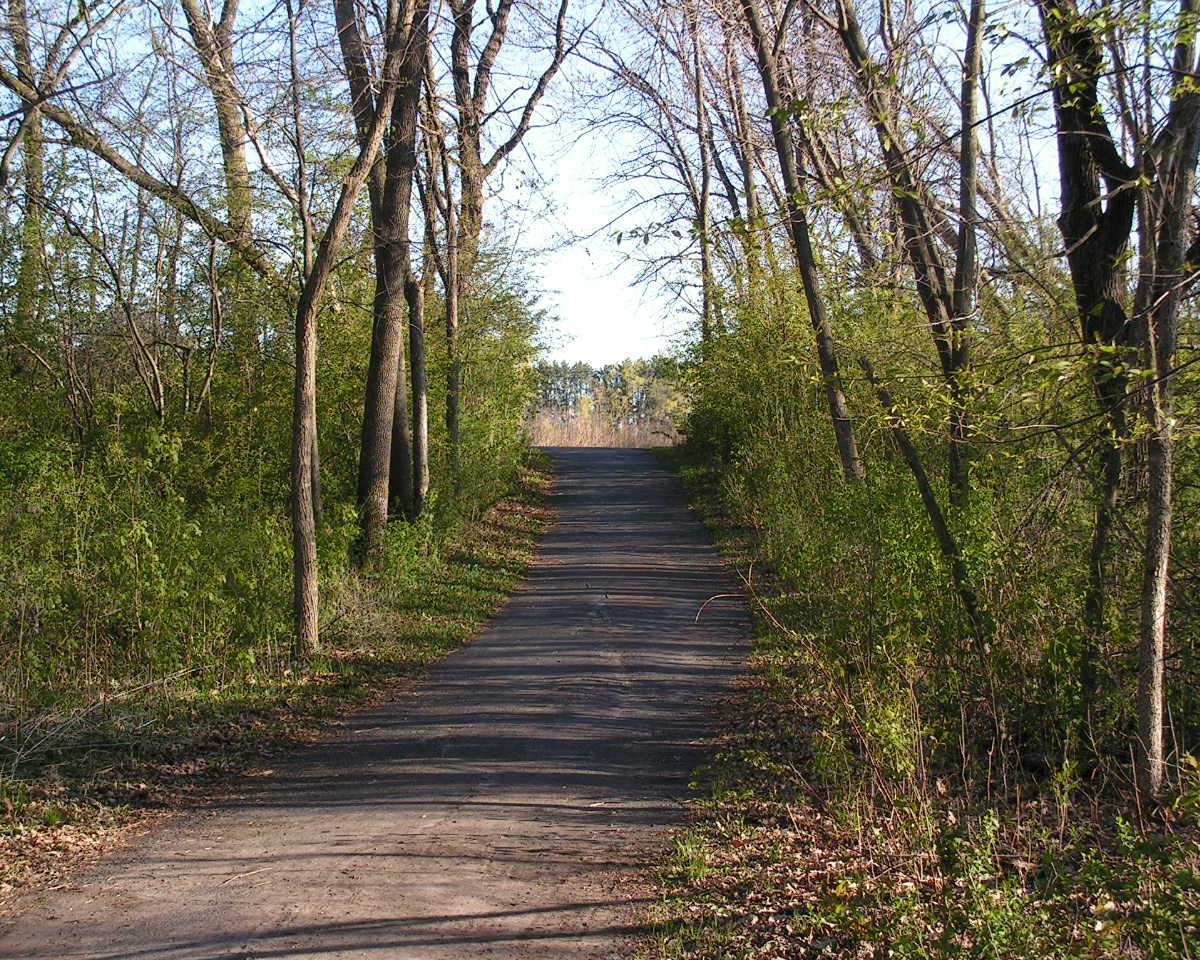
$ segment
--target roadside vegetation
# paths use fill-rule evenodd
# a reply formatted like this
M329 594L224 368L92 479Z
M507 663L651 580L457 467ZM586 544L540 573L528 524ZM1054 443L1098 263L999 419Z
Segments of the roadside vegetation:
M70 875L86 859L110 847L115 839L165 813L231 788L241 776L262 774L277 757L318 736L329 722L355 704L396 690L465 642L501 607L532 560L535 541L550 519L544 502L551 480L548 463L537 457L521 468L512 491L474 519L442 528L397 528L388 545L388 564L372 575L350 572L330 592L328 651L304 664L264 657L214 657L187 670L168 670L155 678L148 665L139 679L120 682L112 675L106 690L63 691L6 726L0 785L0 898Z
M917 681L915 664L931 640L928 615L911 619L886 642L867 645L829 629L832 615L849 629L870 624L862 608L881 602L876 587L881 579L913 588L914 557L901 561L924 540L917 526L906 549L902 537L884 545L848 513L842 537L861 548L869 536L878 560L867 568L831 565L821 554L829 545L792 506L792 558L804 555L811 564L800 578L787 573L751 512L737 506L719 473L692 452L677 456L696 507L710 525L729 563L752 580L746 592L755 620L755 648L748 674L720 712L722 732L711 761L696 774L690 825L675 835L673 852L659 879L661 899L651 912L654 932L642 954L653 958L880 957L1076 958L1117 957L1175 958L1193 956L1200 931L1200 842L1196 826L1198 794L1195 766L1187 759L1179 791L1158 810L1136 802L1118 758L1087 776L1058 750L1049 721L1032 726L1011 754L991 757L964 739L966 709L954 706L955 692ZM999 693L1023 714L1032 678L1010 671ZM832 583L843 615L827 607Z

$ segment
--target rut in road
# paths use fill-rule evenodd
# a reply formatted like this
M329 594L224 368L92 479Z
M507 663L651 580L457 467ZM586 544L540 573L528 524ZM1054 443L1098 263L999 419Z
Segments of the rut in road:
M71 888L25 900L0 928L0 957L65 960L241 958L616 958L630 955L645 905L643 873L680 817L689 777L713 722L711 704L739 670L748 629L744 608L728 603L711 605L698 625L693 618L706 597L731 590L705 529L687 510L678 480L646 450L554 449L559 478L552 503L558 514L526 582L478 639L436 668L426 682L392 702L354 716L320 745L302 752L268 779L248 780L239 797L186 816L136 842Z

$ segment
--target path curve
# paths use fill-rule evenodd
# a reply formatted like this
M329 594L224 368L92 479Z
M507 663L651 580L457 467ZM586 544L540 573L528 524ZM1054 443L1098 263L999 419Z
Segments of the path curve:
M18 902L19 914L0 923L0 957L28 960L359 958L458 960L477 958L613 958L629 956L645 901L639 874L654 860L670 826L679 822L688 779L713 720L710 705L740 668L747 628L744 610L731 603L713 604L697 626L693 617L705 598L731 589L704 527L688 512L678 480L651 453L635 450L553 449L559 477L552 503L559 519L543 540L527 581L477 640L435 669L427 681L390 703L353 716L319 746L303 751L265 780L251 780L239 798L190 814L135 842L70 888Z

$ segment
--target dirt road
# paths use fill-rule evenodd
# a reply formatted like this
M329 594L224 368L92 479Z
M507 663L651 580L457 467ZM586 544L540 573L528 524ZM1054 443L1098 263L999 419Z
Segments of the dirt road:
M544 539L529 578L502 613L473 644L448 659L412 693L352 718L320 744L236 791L241 796L185 816L127 848L72 887L20 902L17 915L0 922L0 958L109 960L113 958L377 958L455 960L478 958L611 958L629 956L646 894L636 878L662 849L668 827L680 821L689 772L712 722L710 704L738 670L747 626L738 604L714 604L697 626L692 620L705 598L729 589L703 526L686 510L678 481L646 451L558 449L557 523Z

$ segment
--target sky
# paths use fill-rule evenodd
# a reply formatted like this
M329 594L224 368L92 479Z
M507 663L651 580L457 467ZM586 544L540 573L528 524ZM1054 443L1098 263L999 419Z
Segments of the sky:
M603 181L617 169L620 156L636 151L632 138L609 125L600 130L588 127L581 110L572 108L572 85L585 103L595 91L596 77L578 60L568 60L539 113L544 126L531 128L522 149L508 159L513 168L504 172L498 198L505 211L498 216L511 240L530 253L527 268L544 294L544 306L560 319L548 333L547 357L552 360L581 361L596 365L669 351L693 333L697 322L661 289L638 279L638 265L626 259L632 243L619 247L615 234L655 220L655 210L646 207L629 213L630 194L638 184L612 185ZM1052 192L1056 182L1053 138L1044 110L1041 120L1032 120L1035 189ZM1000 78L988 106L1011 100L1024 102L1029 78L1021 70ZM994 63L1020 58L1026 51L1017 40L1009 38L989 51ZM612 32L611 7L594 21L593 28L611 44L621 44L620 32ZM940 49L948 55L961 45L961 32L955 23L943 24ZM596 0L571 0L590 14L596 11ZM1009 159L1020 166L1027 158Z
M486 215L505 239L527 253L522 268L532 275L546 311L558 319L545 333L547 359L601 365L633 357L647 357L669 350L693 322L661 288L638 280L639 266L627 258L633 244L618 245L616 235L655 217L650 207L628 213L635 184L605 184L618 165L618 157L635 149L631 136L609 125L601 131L588 124L588 107L601 81L582 58L568 58L538 110L538 118L518 148L497 171ZM590 38L602 35L614 43L612 13L596 0L571 0L577 18L591 23ZM504 66L523 86L545 66L545 50L527 53L515 44Z
M637 218L620 216L629 203L623 193L601 183L614 166L613 151L622 147L611 130L599 135L574 122L566 121L530 132L525 149L509 158L516 169L507 171L498 197L507 211L502 222L521 248L529 251L528 268L543 296L543 304L557 320L546 332L546 359L602 365L631 357L648 357L665 351L679 338L687 322L677 306L655 287L638 281L638 266L627 259L614 234L623 227L628 230Z

